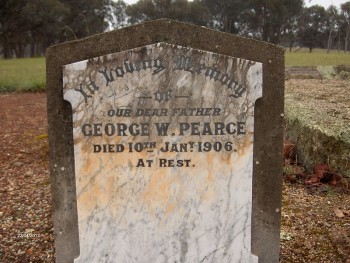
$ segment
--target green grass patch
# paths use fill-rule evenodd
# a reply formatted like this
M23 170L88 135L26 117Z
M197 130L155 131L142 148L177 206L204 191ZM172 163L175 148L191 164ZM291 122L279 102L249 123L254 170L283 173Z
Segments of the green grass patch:
M25 58L23 59L10 59L8 60L0 59L0 93L16 91L20 92L29 91L44 91L46 87L45 58ZM311 54L305 47L297 51L293 50L292 52L286 51L285 58L286 66L325 66L344 65L342 64L350 65L350 53L339 52L332 50L329 54L323 49L314 49Z
M331 50L328 54L326 49L315 49L310 53L308 49L302 48L297 51L293 49L291 53L289 50L286 50L285 55L285 62L286 66L332 66L341 65L345 64L350 65L350 54L349 52L345 54L342 50L339 54L337 50Z
M16 91L20 92L33 91L45 91L46 81L45 58L24 58L22 59L0 59L0 93Z

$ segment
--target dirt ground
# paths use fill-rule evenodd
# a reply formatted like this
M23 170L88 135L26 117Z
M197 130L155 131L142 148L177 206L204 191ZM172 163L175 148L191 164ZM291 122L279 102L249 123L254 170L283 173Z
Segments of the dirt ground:
M46 104L46 93L26 93L22 94L0 94L0 203L0 262L54 262L54 245L50 188L49 182ZM282 224L281 231L281 262L350 262L350 196L348 190L328 185L323 185L316 187L305 187L302 179L295 175L291 181L286 175L283 190ZM304 82L306 86L313 83Z
M46 101L46 94L25 93L27 94L18 94L0 95L0 148L0 225L0 262L54 262L53 231L50 187L49 183L48 160Z

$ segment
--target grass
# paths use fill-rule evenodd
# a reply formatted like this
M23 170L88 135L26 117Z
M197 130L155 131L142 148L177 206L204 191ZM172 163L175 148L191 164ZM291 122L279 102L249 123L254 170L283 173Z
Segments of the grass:
M21 92L28 91L41 91L45 90L46 81L45 70L45 58L25 58L21 59L0 59L0 93L5 92L17 91Z
M350 54L349 52L345 54L342 50L339 54L337 50L331 50L329 54L325 49L314 49L311 54L307 48L303 48L298 51L294 50L290 53L289 50L286 50L285 57L285 62L286 66L330 66L341 65L345 64L350 65Z
M45 85L46 81L45 72L45 58L25 58L23 59L12 59L6 60L0 59L0 92L6 92L17 91L21 92L26 91L42 91L46 89ZM297 51L295 50L292 51L286 50L285 57L286 66L323 66L340 65L345 64L350 65L350 53L338 52L333 50L329 53L321 49L314 49L311 54L305 47Z

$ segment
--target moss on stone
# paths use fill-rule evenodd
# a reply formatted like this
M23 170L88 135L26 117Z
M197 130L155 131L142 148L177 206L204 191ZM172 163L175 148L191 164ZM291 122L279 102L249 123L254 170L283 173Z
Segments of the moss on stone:
M311 169L315 163L328 163L334 170L339 171L344 175L350 175L350 99L348 97L350 87L346 84L341 82L332 83L327 83L315 80L311 81L307 82L301 83L291 82L287 82L286 88L285 105L286 127L286 136L291 140L297 144L298 151L299 155L303 160L307 168Z

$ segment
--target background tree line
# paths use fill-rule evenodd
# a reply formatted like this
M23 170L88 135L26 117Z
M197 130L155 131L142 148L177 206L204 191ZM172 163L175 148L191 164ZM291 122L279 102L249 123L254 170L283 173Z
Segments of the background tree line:
M348 51L350 32L350 1L343 4L339 10L333 5L326 9L320 6L305 7L303 0L196 0L189 2L185 0L139 0L136 4L128 5L121 0L117 1L109 0L0 0L0 56L6 58L43 55L48 46L62 42L75 39L145 21L162 18L169 18L215 29L225 32L258 39L273 43L291 47L296 44L310 48L310 52L316 47Z

